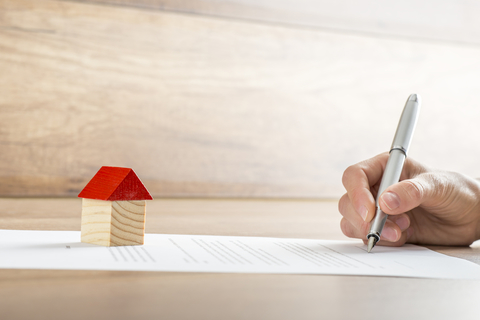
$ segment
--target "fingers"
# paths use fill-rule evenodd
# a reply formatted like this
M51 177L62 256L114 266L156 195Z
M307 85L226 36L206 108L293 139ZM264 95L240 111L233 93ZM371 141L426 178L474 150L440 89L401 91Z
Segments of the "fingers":
M408 215L406 214L400 214L402 215L389 216L389 217L390 218L386 219L391 221L398 226L401 231L402 232L406 231L410 226L410 219Z
M404 244L412 234L410 226L410 221L407 215L403 214L395 217L391 217L395 220L387 219L385 226L382 232L380 242L377 244L382 245L390 245L399 246ZM340 223L342 231L346 236L353 238L357 238L361 239L366 243L366 237L370 228L361 227L359 228L345 218L343 218ZM398 222L400 226L397 224Z
M345 170L342 180L347 192L339 201L339 211L344 217L341 222L341 228L344 234L351 237L365 240L370 228L370 223L375 214L375 200L372 194L378 186L384 171L388 158L388 153L384 153L375 157L351 166ZM388 245L402 245L413 234L413 230L410 226L410 218L405 212L409 211L419 205L429 193L429 184L419 179L412 179L403 181L387 189L381 196L379 203L382 210L390 215L384 227L379 244ZM401 179L406 179L419 175L427 170L420 164L408 159L405 164Z
M397 215L411 210L421 205L426 202L432 202L432 198L434 198L436 193L435 188L431 182L426 179L424 175L420 175L413 179L405 180L389 187L385 191L380 197L379 202L380 208L386 213L390 215Z
M412 242L413 235L413 231L412 227L409 227L408 229L402 232L400 239L394 242L387 241L382 238L381 239L377 244L377 245L384 246L401 246L405 244L407 242ZM363 241L366 245L368 242L367 240L363 240Z
M371 192L371 187L377 183L381 178L389 154L385 153L370 159L351 166L345 170L342 178L342 182L347 191L348 198L351 203L353 211L357 213L361 217L363 221L371 221L371 220L375 214L375 200Z
M368 233L369 227L369 222L364 221L360 214L356 211L354 207L347 194L346 194L339 200L339 211L343 216L345 220L349 222L348 231L343 230L343 226L341 223L342 230L345 235L352 237L363 238Z
M368 233L370 228L370 222L364 221L354 208L346 193L339 201L339 211L344 217L341 222L341 227L342 231L346 236L354 238L366 239ZM400 240L402 232L405 232L410 226L410 218L406 213L394 216L390 216L387 221L383 229L381 239L388 241L395 242Z

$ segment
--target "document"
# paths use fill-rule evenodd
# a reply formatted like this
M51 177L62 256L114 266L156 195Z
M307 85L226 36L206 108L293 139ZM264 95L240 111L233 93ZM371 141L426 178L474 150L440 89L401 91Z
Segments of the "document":
M256 237L158 234L146 234L144 246L103 247L80 242L80 231L42 231L0 230L0 268L41 269L110 270L188 272L245 273L356 275L461 279L480 279L480 265L462 259L450 257L419 246L407 245L398 248L377 246L372 253L367 254L365 245L360 241L343 241Z

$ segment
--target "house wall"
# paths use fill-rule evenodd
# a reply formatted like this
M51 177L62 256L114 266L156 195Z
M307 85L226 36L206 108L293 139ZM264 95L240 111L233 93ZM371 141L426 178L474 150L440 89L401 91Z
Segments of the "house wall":
M110 201L82 198L82 205L81 230L81 241L87 243L105 246L136 245L140 245L144 243L145 226L146 206L145 200L138 200Z
M111 242L112 207L112 201L89 199L84 198L82 201L81 233L81 242L105 246L110 246Z

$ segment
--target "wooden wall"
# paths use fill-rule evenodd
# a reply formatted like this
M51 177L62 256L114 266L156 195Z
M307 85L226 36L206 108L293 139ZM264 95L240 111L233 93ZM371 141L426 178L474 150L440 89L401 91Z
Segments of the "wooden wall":
M470 1L426 1L417 6L415 1L386 2L379 6L372 1L287 1L261 0L215 1L211 0L157 1L66 1L2 0L0 6L0 196L75 196L102 165L133 167L154 196L271 197L336 198L342 194L341 174L348 165L388 149L402 108L408 95L413 92L422 94L424 105L410 155L433 166L480 176L479 160L480 78L480 6Z

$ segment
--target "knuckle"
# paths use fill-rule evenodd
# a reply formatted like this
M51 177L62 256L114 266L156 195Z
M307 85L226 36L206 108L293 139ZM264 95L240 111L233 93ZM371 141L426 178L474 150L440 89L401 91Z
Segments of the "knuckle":
M423 187L419 182L414 182L416 181L408 180L410 181L406 181L405 190L405 191L407 195L412 201L417 202L421 200L423 196L424 192L424 188Z
M349 166L347 169L346 168L342 176L342 183L345 187L351 178L351 177L355 175L355 171L356 173L359 169L358 164L357 164Z
M340 199L338 203L338 210L343 216L343 214L346 210L346 207L349 200L347 194L344 194Z

